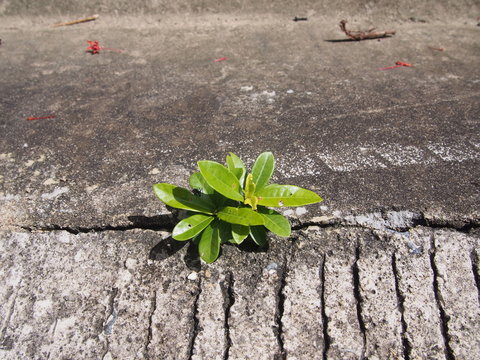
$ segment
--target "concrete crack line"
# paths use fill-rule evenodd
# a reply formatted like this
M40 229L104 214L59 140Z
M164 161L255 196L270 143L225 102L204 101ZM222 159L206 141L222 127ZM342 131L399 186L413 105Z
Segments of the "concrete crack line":
M200 277L197 284L198 286L196 292L195 297L192 308L192 325L189 345L188 349L189 349L188 353L189 355L188 359L191 360L194 354L195 341L198 335L199 331L198 305L199 300L202 290L201 283L201 279Z
M94 233L110 231L117 231L140 230L165 231L171 231L173 228L173 224L145 225L132 224L130 225L119 225L117 226L109 225L93 227L61 226L55 224L52 224L44 227L30 226L19 226L20 228L29 232L39 231L43 232L54 231L65 231L71 234L76 235L83 233Z
M480 227L480 221L476 219L470 220L461 226L452 221L438 222L430 219L426 219L422 217L414 221L412 225L403 227L399 229L387 226L379 227L367 224L355 223L349 223L342 218L332 219L325 222L321 221L308 221L302 222L296 225L292 226L292 230L296 231L299 230L303 230L311 226L317 226L321 228L350 228L357 229L380 230L398 232L407 232L415 229L419 227L425 227L433 229L437 229L452 230L464 233L469 233L472 229L476 229Z
M279 283L277 288L276 301L276 306L275 321L276 325L274 331L276 336L277 342L279 349L279 353L277 359L286 359L287 356L284 345L284 333L283 335L284 328L283 323L284 307L286 296L284 291L286 284L286 279L288 272L287 265L288 267L287 256L285 254L279 276Z
M480 307L480 285L479 260L479 256L476 250L474 248L471 253L472 270L477 290L478 294L478 299L479 305Z
M441 278L435 261L436 251L435 237L432 234L431 238L430 259L430 263L433 274L433 286L434 294L438 310L439 310L441 323L441 332L444 340L445 348L445 355L447 360L455 360L454 354L450 344L450 340L451 338L449 332L448 324L450 317L447 315L443 306L443 299L439 285L439 278Z
M103 330L103 335L107 335L106 340L106 348L102 358L103 359L106 357L110 350L110 342L109 337L113 331L113 326L117 318L117 311L116 300L118 293L118 288L113 287L109 299L108 313L109 315L104 323Z
M153 317L156 311L157 307L157 292L158 291L154 290L151 302L150 310L148 318L148 325L147 338L145 344L144 354L145 358L149 358L148 354L148 350L151 344L153 336L153 332L152 328L153 324Z
M230 324L229 324L231 313L231 308L235 302L234 285L234 279L233 275L230 271L226 276L225 280L220 284L222 291L224 299L224 322L225 334L223 360L229 360L229 353L232 343L230 335Z
M427 218L422 211L407 211L412 217L407 219L405 215L400 215L401 211L396 211L400 217L404 216L404 225L400 228L396 228L388 225L388 219L384 218L380 219L386 224L381 225L375 224L362 223L354 219L361 217L367 217L381 213L383 217L388 212L395 212L395 210L385 208L385 209L359 215L349 214L345 214L340 217L334 216L326 217L326 219L318 221L314 218L312 220L302 221L295 219L291 222L297 222L292 226L292 230L302 230L312 226L318 226L324 228L332 228L347 227L406 232L419 226L442 229L448 229L467 233L474 229L480 228L480 219L477 218L465 219L460 222L452 219L448 220L442 220ZM50 224L46 226L24 225L16 225L20 228L29 232L42 231L64 231L76 235L83 233L91 233L113 231L146 230L171 232L175 224L174 220L168 220L158 223L154 221L155 217L148 217L144 216L142 221L127 225L108 225L87 227L69 226L62 226L55 224Z
M361 360L365 359L366 347L366 328L362 313L362 309L363 299L361 295L360 286L360 276L359 272L358 262L360 258L360 247L358 244L355 251L355 260L352 266L353 281L354 289L353 288L354 296L356 301L357 319L361 333L363 338L362 353L360 358Z
M321 303L321 314L323 325L322 329L323 329L324 346L323 347L322 356L323 360L327 360L327 356L330 345L330 337L328 334L328 318L326 314L325 293L325 266L326 262L327 254L324 254L322 258L319 271L319 275L321 283L320 291Z
M397 268L397 264L396 253L392 253L392 269L394 276L396 296L397 296L398 308L400 313L401 319L401 323L402 331L401 335L403 348L403 355L405 360L411 360L411 353L412 347L409 340L407 335L408 329L404 314L405 310L404 304L405 298L401 290L399 285L400 279L399 273Z

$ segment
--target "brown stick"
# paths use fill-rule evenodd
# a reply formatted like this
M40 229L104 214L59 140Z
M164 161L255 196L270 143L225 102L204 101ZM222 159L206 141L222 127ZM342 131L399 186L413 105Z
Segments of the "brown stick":
M342 20L341 22L340 20L340 27L343 32L350 38L354 40L358 40L371 39L387 37L394 35L395 35L396 31L394 30L385 31L381 32L374 32L375 28L370 29L365 31L354 31L348 30L346 29L346 25L347 21L346 20Z
M97 14L90 17L82 19L66 22L54 24L51 26L54 27L65 26L72 25L85 22L97 20L96 19L100 16L98 15Z

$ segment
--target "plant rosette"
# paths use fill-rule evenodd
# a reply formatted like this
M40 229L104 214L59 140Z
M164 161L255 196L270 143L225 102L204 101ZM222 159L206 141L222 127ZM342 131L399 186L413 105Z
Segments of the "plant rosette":
M199 172L192 173L189 179L189 185L198 193L167 183L161 183L153 185L154 194L164 203L170 207L187 210L189 216L177 223L172 232L173 239L180 241L192 240L198 247L201 259L208 263L212 263L218 258L222 243L240 244L249 236L258 246L265 246L267 242L267 230L283 237L288 237L291 233L291 227L287 218L269 207L281 208L301 206L321 202L322 198L314 192L294 185L268 184L275 168L275 160L272 152L264 152L258 156L249 175L242 160L232 152L226 158L226 166L214 161L198 161Z

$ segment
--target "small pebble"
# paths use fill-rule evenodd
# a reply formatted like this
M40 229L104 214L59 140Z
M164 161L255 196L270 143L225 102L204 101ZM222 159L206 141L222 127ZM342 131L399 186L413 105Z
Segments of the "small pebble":
M300 216L305 214L306 212L307 214L307 211L305 207L298 207L296 210L297 217L298 216Z
M196 281L198 278L198 274L197 272L193 272L189 274L187 278L189 279L187 280Z

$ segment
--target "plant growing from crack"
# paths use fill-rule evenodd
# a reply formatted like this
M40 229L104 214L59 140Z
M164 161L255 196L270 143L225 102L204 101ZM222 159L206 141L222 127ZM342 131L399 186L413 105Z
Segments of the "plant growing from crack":
M282 215L268 206L277 208L308 205L324 200L312 191L291 185L268 184L274 170L275 162L272 152L265 152L259 155L248 175L245 165L239 157L232 153L226 157L226 166L214 161L198 161L199 172L192 173L188 181L194 192L165 182L153 185L154 192L159 199L170 207L187 210L189 215L175 226L172 233L173 239L180 241L192 240L198 246L200 257L207 263L213 263L219 256L221 244L226 243L241 244L249 235L259 247L267 244L267 230L283 237L288 237L292 231L289 221Z

